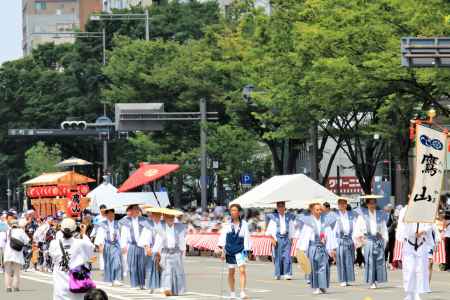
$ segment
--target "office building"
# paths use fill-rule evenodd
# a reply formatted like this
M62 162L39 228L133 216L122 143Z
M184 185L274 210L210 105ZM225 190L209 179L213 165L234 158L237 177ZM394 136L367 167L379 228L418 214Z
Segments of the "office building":
M70 36L61 36L48 34L46 33L65 32L77 30L84 30L84 26L88 20L90 13L101 11L102 7L102 0L22 0L23 36L23 41L22 46L24 55L30 54L33 48L42 43L53 42L57 44L71 42L75 39Z

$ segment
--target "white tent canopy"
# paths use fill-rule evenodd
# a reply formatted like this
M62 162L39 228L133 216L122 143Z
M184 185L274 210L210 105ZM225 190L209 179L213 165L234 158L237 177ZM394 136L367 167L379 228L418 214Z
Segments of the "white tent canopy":
M308 204L311 200L318 199L329 202L332 207L336 207L338 196L308 177L302 174L296 174L292 175L282 175L273 177L234 200L230 204L236 203L240 205L244 208L275 208L275 201L286 201L286 207L292 209L298 209L307 208Z
M124 214L126 211L126 206L129 204L133 204L137 203L141 204L145 204L157 207L158 205L158 200L161 207L166 207L170 204L167 192L145 193L141 192L131 193L118 193L116 188L111 183L104 182L88 194L87 197L91 199L88 209L95 213L99 213L99 206L103 204L109 207L115 208L115 212L119 214Z

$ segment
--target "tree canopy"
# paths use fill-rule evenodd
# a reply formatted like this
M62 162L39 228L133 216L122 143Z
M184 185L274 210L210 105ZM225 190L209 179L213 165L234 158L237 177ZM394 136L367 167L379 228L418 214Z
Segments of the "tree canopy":
M200 98L207 98L208 110L219 112L219 121L207 125L209 160L219 162L219 168L211 171L210 193L220 189L219 202L226 198L224 190L240 193L240 175L252 172L260 181L272 175L300 172L299 158L317 148L317 156L311 164L318 164L326 155L331 157L318 179L325 183L338 150L343 151L353 165L365 193L370 192L374 175L381 161L388 159L399 165L404 182L402 194L407 195L409 166L408 154L412 146L408 130L410 120L431 106L436 107L443 121L450 114L442 98L450 96L450 71L443 69L406 69L400 65L400 38L407 36L449 36L450 27L445 25L445 15L450 7L448 1L381 0L377 1L347 0L273 0L270 14L254 5L253 1L236 1L224 13L214 1L206 2L192 1L185 3L174 1L150 7L150 41L144 41L145 23L139 20L89 22L86 27L89 32L107 28L107 65L101 63L101 43L96 39L77 39L74 44L57 45L49 44L38 46L29 56L3 64L0 68L0 115L3 119L0 134L0 176L19 177L29 173L24 153L40 139L19 140L7 138L7 128L54 128L67 117L75 117L92 122L101 114L105 102L110 115L114 103L139 102L162 102L169 112L198 112ZM166 122L162 132L144 133L130 133L130 139L111 141L111 172L125 180L131 167L141 161L178 163L183 167L173 180L164 183L174 189L177 206L198 199L200 123L196 122ZM62 155L83 157L96 162L101 162L100 146L94 139L45 139L48 144L59 143ZM325 153L327 142L333 140L336 145L332 153ZM122 12L143 12L142 8L136 7Z

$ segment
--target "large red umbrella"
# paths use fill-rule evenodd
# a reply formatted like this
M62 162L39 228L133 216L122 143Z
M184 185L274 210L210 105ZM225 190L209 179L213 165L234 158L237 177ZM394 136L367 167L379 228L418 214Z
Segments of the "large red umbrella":
M118 190L118 192L125 192L136 188L143 185L150 183L159 179L179 169L180 166L176 164L151 164L141 163L139 168L126 180Z

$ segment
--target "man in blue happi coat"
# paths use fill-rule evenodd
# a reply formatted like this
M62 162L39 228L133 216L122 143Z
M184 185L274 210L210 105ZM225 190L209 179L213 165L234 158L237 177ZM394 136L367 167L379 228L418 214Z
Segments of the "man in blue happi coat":
M272 255L275 267L274 277L278 280L283 279L288 280L292 279L292 263L291 252L292 240L295 228L295 215L289 212L286 212L285 201L276 201L277 212L273 213L267 227L266 234L272 237L272 244L273 246Z
M128 215L122 225L121 232L121 243L122 251L127 254L127 261L131 287L138 289L144 289L145 283L145 249L137 245L144 228L147 224L146 218L142 217L138 204L134 204L127 207L127 215Z
M344 287L349 285L349 283L355 281L354 263L355 261L355 246L353 240L353 231L357 216L357 214L352 210L348 208L348 199L341 197L338 200L338 211L336 214L336 220L334 230L338 245L336 251L336 263L339 283Z
M104 207L104 216L107 218L98 225L97 233L95 239L95 243L99 248L102 254L104 263L104 281L109 283L113 286L122 286L121 280L123 279L123 270L121 249L120 240L120 227L119 222L115 220L115 209L108 207Z
M388 234L385 215L382 210L377 209L377 199L382 197L375 195L362 196L361 198L366 200L367 208L361 208L361 212L356 221L354 232L354 239L358 245L362 245L365 264L365 281L369 284L371 289L376 289L378 284L387 281L387 274L385 258L385 247L388 240Z

